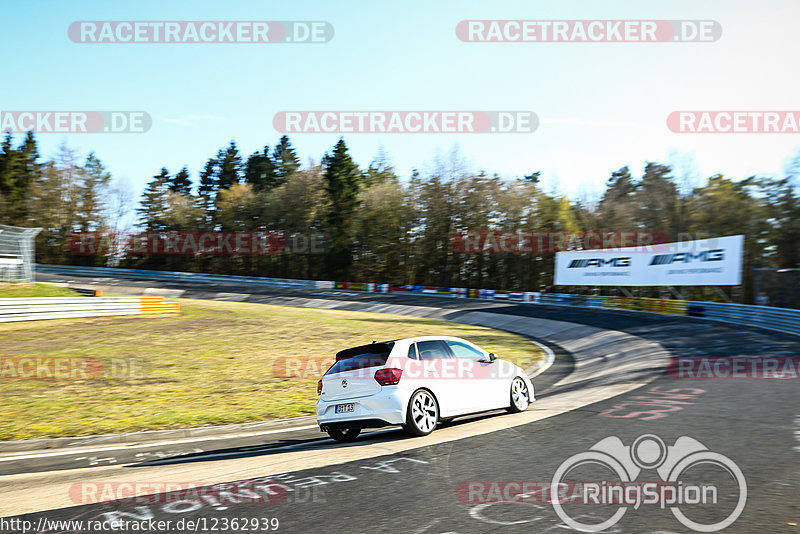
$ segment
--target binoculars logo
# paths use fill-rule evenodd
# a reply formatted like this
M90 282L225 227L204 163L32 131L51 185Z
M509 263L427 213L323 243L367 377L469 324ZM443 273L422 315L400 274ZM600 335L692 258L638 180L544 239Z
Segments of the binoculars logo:
M671 512L684 526L699 532L715 532L728 527L739 517L746 503L747 485L741 470L730 458L710 450L697 440L686 436L679 437L672 446L666 446L663 440L656 435L644 434L635 439L632 445L626 447L620 438L613 436L599 441L587 451L573 455L558 467L551 483L551 501L555 511L562 521L573 529L584 532L601 532L618 523L630 507L637 509L643 504L654 504L662 508L668 507ZM681 480L681 476L689 469L702 465L720 468L737 482L738 496L732 511L722 520L712 523L703 523L692 520L681 510L681 506L717 504L717 495L729 492L718 491L715 485L695 485ZM576 469L587 466L606 468L619 478L614 480L583 482L580 486L582 493L579 500L582 504L619 505L611 517L600 523L583 523L568 515L563 505L573 502L558 490L569 486L567 475ZM637 481L642 470L655 470L662 481Z

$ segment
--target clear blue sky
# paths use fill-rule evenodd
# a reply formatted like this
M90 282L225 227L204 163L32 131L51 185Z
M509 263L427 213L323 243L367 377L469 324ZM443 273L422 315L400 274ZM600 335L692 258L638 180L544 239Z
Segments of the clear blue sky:
M386 2L162 1L63 1L4 2L0 19L4 80L0 88L0 110L146 110L155 120L148 134L38 135L44 155L50 156L63 140L84 154L93 149L115 176L127 179L137 191L164 165L172 172L187 164L194 180L206 159L234 138L245 156L281 137L272 127L272 116L280 110L354 110L515 109L535 111L543 122L534 134L386 135L353 134L345 137L357 162L365 168L382 144L403 178L414 168L429 168L436 154L448 154L456 144L471 167L510 177L542 169L547 183L573 195L597 193L611 171L629 163L638 173L644 161L688 161L702 177L719 172L739 178L752 174L777 174L800 143L800 136L788 134L682 135L669 132L664 121L671 111L687 109L799 110L797 57L800 35L796 30L800 4L793 0L590 1L429 1ZM326 20L333 24L336 36L329 44L207 45L84 45L68 40L68 24L77 20ZM722 38L714 43L552 43L464 43L455 38L455 25L462 19L714 19L722 24ZM338 135L304 134L291 136L303 159L317 159L336 142Z

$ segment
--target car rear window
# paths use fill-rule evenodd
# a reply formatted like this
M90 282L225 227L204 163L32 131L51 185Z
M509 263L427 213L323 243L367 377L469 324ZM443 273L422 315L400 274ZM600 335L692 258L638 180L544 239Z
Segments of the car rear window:
M343 350L336 354L336 362L325 374L332 374L351 370L385 365L394 344L393 342L388 342L384 343L374 343L358 347Z

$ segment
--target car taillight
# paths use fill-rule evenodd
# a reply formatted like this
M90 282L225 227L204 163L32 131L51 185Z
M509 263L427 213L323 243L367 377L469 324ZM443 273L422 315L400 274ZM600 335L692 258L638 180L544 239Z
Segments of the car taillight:
M317 393L319 396L322 392L323 385L322 380L319 380L317 386Z
M402 369L392 368L382 369L376 371L374 377L377 382L382 386L395 385L399 383L402 373Z

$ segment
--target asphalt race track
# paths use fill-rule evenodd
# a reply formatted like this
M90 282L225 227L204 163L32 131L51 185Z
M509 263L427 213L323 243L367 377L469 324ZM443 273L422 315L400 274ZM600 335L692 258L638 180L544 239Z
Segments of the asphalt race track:
M174 495L158 494L146 502L109 502L42 511L15 518L33 522L30 532L44 531L42 520L171 520L170 525L142 524L145 532L225 532L268 531L277 525L277 532L409 532L413 533L562 532L572 529L549 501L549 485L562 463L608 437L617 437L628 447L643 434L657 435L668 447L685 435L736 464L746 482L746 500L742 513L724 532L796 532L800 521L800 390L797 379L672 379L663 368L653 370L654 380L639 389L539 421L451 441L323 467L285 473L265 472L262 479L243 483L252 490L254 484L273 489L268 498L247 499L241 491L232 498L217 491L194 500ZM39 281L73 281L85 284L185 289L184 298L214 298L218 291L248 294L247 302L257 302L278 296L323 297L327 299L459 308L465 306L490 313L560 320L623 331L661 344L675 357L723 357L778 358L800 355L800 339L794 336L695 319L628 312L598 311L539 305L490 306L479 301L395 294L355 293L333 290L296 290L227 286L210 287L179 283L38 274ZM229 459L287 454L299 450L322 451L356 449L366 443L380 446L411 439L392 429L367 434L353 444L337 444L314 429L204 443L196 453L191 445L167 455L162 445L118 452L116 461L132 471L146 464L218 468ZM700 463L685 470L679 481L686 486L715 487L716 503L693 504L689 499L678 508L688 519L709 525L732 514L741 495L733 473ZM644 503L626 508L620 520L605 532L692 532L667 505ZM74 457L59 456L0 463L0 476L75 469ZM595 524L612 516L623 505L564 503L563 510L575 521ZM553 385L570 370L569 359L562 353L552 368L534 380L540 399L555 393ZM560 480L591 482L616 479L596 465L582 465ZM660 481L660 472L646 467L632 481ZM92 480L94 468L86 464L75 480ZM683 447L675 447L675 461L688 454ZM654 458L646 453L637 460L643 465ZM69 528L51 529L47 532L76 531ZM23 532L6 526L1 532ZM502 420L506 415L483 417Z

